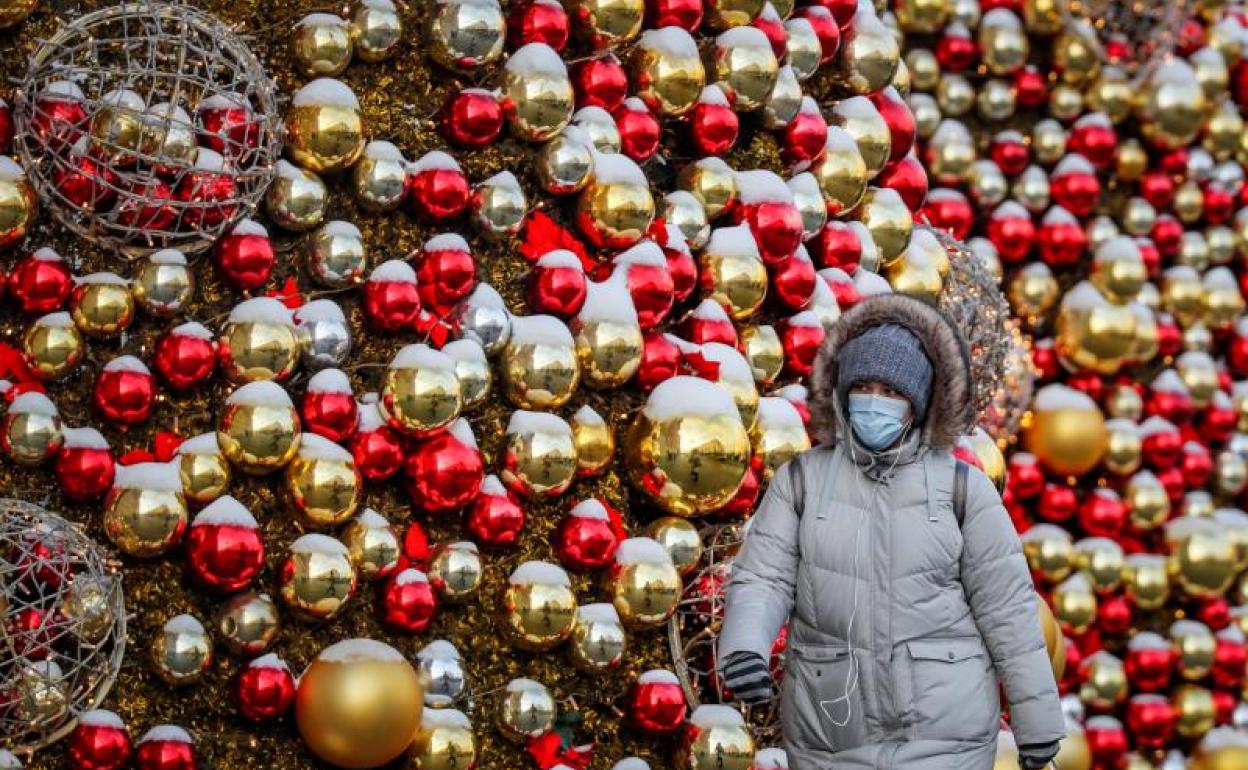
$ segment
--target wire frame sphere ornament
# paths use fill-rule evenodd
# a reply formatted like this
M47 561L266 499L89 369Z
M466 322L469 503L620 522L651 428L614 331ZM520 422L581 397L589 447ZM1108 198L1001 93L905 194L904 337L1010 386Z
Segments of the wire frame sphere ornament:
M93 541L72 523L35 505L12 499L0 499L0 612L0 684L5 694L6 707L0 711L0 745L18 753L31 752L59 740L75 727L79 713L98 707L109 691L121 667L126 641L126 622L121 577L107 565Z
M92 13L62 27L35 51L15 98L16 147L27 173L47 208L64 224L80 236L132 258L171 246L190 253L208 248L218 236L255 210L274 174L282 140L275 85L245 42L217 19L188 5L144 2L119 5Z
M721 684L717 673L718 641L724 617L726 592L731 572L731 563L743 543L745 526L738 524L704 526L700 532L704 545L702 558L694 572L688 577L677 610L668 623L669 646L676 675L683 689L691 711L704 704L726 704L742 708L753 735L762 745L779 741L781 727L779 719L779 686L770 702L748 706L735 702L730 694ZM783 676L782 658L787 634L783 630L772 651L772 674L778 685Z

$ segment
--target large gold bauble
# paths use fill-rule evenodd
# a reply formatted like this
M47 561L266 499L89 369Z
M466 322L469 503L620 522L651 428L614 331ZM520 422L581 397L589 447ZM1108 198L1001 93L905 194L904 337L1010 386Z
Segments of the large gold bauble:
M1160 480L1150 471L1139 471L1128 481L1124 496L1127 503L1130 523L1134 529L1148 531L1162 525L1169 518L1171 507L1168 495Z
M1066 657L1065 639L1060 627L1047 602L1037 596L1037 607L1046 649L1055 681L1061 682L1065 671Z
M290 46L292 58L303 74L315 77L333 77L343 72L350 63L353 51L353 46L347 22L338 16L327 13L313 13L305 17L294 25Z
M1057 770L1092 770L1093 765L1091 750L1083 729L1075 721L1067 720L1067 736L1061 740L1058 755L1054 758L1053 763Z
M96 273L79 278L69 297L70 312L76 325L83 334L95 338L106 338L111 337L128 328L133 321L135 310L134 298L126 281L113 273Z
M1105 374L1114 374L1132 357L1137 345L1137 316L1130 306L1113 304L1093 283L1085 281L1078 284L1066 293L1062 300L1057 319L1057 340L1059 353L1073 364Z
M681 189L689 192L702 204L707 220L713 220L728 209L736 200L738 193L735 171L720 157L706 157L689 164L679 173L678 182Z
M423 710L421 725L409 750L409 755L416 770L463 770L476 766L477 748L472 726L466 715L455 709L431 709Z
M1181 517L1166 524L1166 538L1169 548L1168 571L1171 581L1179 586L1187 595L1197 599L1213 599L1224 594L1230 587L1237 573L1239 555L1236 542L1227 536L1220 522L1210 517Z
M1183 684L1173 692L1171 700L1178 718L1175 724L1175 731L1184 738L1193 739L1201 737L1215 725L1216 708L1211 692L1204 688L1189 684Z
M177 462L184 495L188 501L205 506L228 491L232 475L229 464L221 450L215 433L206 433L184 441L178 447L175 458Z
M318 173L333 173L350 167L362 154L365 144L365 133L358 101L349 87L339 81L322 78L308 84L295 94L286 121L286 146L295 162L310 171Z
M299 417L285 390L275 383L262 381L243 385L227 398L218 422L217 437L222 452L230 462L249 474L262 475L279 469L293 458L298 449L302 433Z
M528 498L545 498L558 496L566 491L575 477L578 469L576 445L571 427L560 417L547 413L518 410L513 412L507 427L503 459L503 467L500 477L504 484Z
M1103 416L1094 401L1084 394L1066 386L1054 384L1041 389L1033 403L1033 411L1023 428L1024 445L1051 471L1063 476L1080 476L1096 466L1105 452L1107 440Z
M25 236L29 227L36 219L38 208L38 200L34 190L21 167L17 163L6 157L0 157L0 249L5 249L21 241ZM0 21L3 17L3 11L0 11Z
M638 41L632 55L631 68L637 95L654 111L662 115L675 116L684 114L694 107L705 85L706 73L695 42L688 32L677 27L646 31Z
M1141 120L1141 129L1146 139L1156 147L1163 150L1176 149L1190 143L1200 130L1205 116L1207 101L1193 69L1185 60L1175 57L1160 63L1152 72L1146 84L1136 91L1135 112Z
M591 674L617 668L623 660L627 645L627 634L613 605L603 603L579 606L570 642L570 651L573 662L581 670Z
M888 161L891 150L891 134L887 123L873 103L866 97L858 96L841 100L832 108L831 122L844 130L853 138L866 165L868 177L875 177Z
M281 381L289 378L299 363L301 351L299 336L287 310L275 299L264 297L246 301L238 306L222 329L218 340L218 355L224 373L231 382L240 383L269 380ZM273 308L273 315L263 315L263 308ZM260 311L255 314L248 312L253 307Z
M465 74L474 72L498 59L502 55L506 33L506 21L499 3L488 0L451 0L437 3L430 11L428 34L425 38L428 52L435 62L448 69Z
M0 421L0 451L12 461L22 466L34 466L46 461L58 452L64 442L61 419L54 403L41 392L27 392L17 396L11 403Z
M280 159L276 166L276 174L265 195L266 212L279 226L287 230L299 232L311 229L323 221L328 195L327 187L318 175Z
M217 636L231 653L247 657L254 657L266 651L277 638L281 626L278 608L268 595L254 592L247 592L233 597L222 607L216 619Z
M891 188L868 187L856 212L856 218L866 226L875 244L881 260L886 264L898 258L909 244L913 228L913 216L899 194Z
M649 538L629 538L621 543L607 577L607 588L610 599L625 626L631 629L646 629L656 627L666 622L675 611L683 588L682 580L668 553L661 544Z
M1097 594L1107 594L1117 590L1122 583L1125 565L1123 548L1110 538L1092 537L1081 540L1075 544L1074 559L1074 567L1086 575Z
M149 649L153 669L162 680L170 685L181 686L197 682L211 666L213 657L212 641L201 622L192 615L184 614L170 619L156 636Z
M349 20L349 29L355 53L362 61L369 62L382 61L392 55L402 40L403 26L394 4L389 0L362 0L355 7Z
M54 380L72 371L81 359L85 347L83 338L68 312L57 312L40 317L28 328L22 338L23 356L27 365L38 378L44 380Z
M741 714L731 707L719 705L701 705L690 716L684 745L681 750L681 765L688 770L749 770L754 767L755 745L750 729L746 725Z
M722 33L715 39L715 51L714 55L715 77L737 111L754 111L765 106L776 84L779 65L766 36L760 29L750 26L740 26Z
M578 196L576 214L579 229L598 247L623 249L633 245L645 235L653 221L656 211L656 205L645 176L637 165L625 156L617 154L595 154L594 159L594 177Z
M626 383L637 371L640 365L644 342L636 314L625 286L621 281L612 280L601 284L591 283L585 307L571 322L570 329L574 339L583 382L595 390L614 389Z
M412 743L421 724L423 694L418 675L402 654L389 645L370 639L350 639L330 646L321 651L299 678L294 710L296 724L307 747L326 762L344 768L369 768L381 766L399 757Z
M891 81L899 65L901 57L897 40L869 6L860 6L842 35L842 40L834 61L834 72L845 89L856 95L866 95L879 90Z
M1113 708L1124 700L1128 693L1128 681L1122 661L1111 653L1102 650L1086 658L1080 668L1080 677L1083 681L1078 694L1085 705L1093 709L1102 710Z
M284 473L285 500L299 523L306 529L325 529L336 526L348 520L356 511L362 491L362 478L355 465L351 452L317 434L309 433L303 436L296 456L286 466Z
M118 467L113 485L104 501L103 527L107 536L122 552L134 557L148 558L164 554L181 539L187 527L188 511L177 467L171 463L139 463L134 465Z
M291 544L288 555L279 573L280 591L281 598L296 616L303 620L319 621L331 618L344 608L356 589L357 575L347 547L334 538L317 534L308 534L300 537Z
M674 516L668 516L653 521L646 529L646 536L654 540L664 547L682 576L686 576L698 566L704 551L703 541L697 527L687 519Z
M340 538L347 547L352 561L359 573L367 580L377 580L395 571L398 567L401 554L401 540L396 530L382 515L372 508L366 508L341 531Z
M512 319L512 332L500 356L500 363L503 391L512 403L526 409L555 409L567 402L575 392L581 377L581 373L576 341L563 322L552 316L538 315L534 316L518 316Z
M625 456L631 482L667 512L683 516L697 515L719 508L731 500L745 477L750 456L749 438L730 395L720 385L696 378L680 376L661 382L649 396L646 407L636 416L625 438Z
M809 435L799 413L792 403L781 397L763 397L758 402L757 417L749 430L755 462L761 465L763 479L769 481L777 469L811 446Z
M583 475L595 475L606 469L612 461L615 450L615 440L613 431L603 418L589 406L585 404L570 419L578 464L578 474Z
M715 228L706 247L699 256L699 268L701 284L706 297L722 304L734 320L742 320L750 317L760 308L766 296L768 285L767 272L747 223L735 226Z
M512 742L524 744L547 732L553 727L559 706L544 685L529 679L515 679L508 683L499 699L495 721L502 734Z
M547 562L524 562L512 572L502 596L501 607L504 617L504 629L512 643L518 648L535 652L550 650L570 637L576 619L577 603L567 573L560 567Z
M100 97L89 121L89 139L87 146L90 153L110 163L125 164L133 163L142 143L145 132L145 99L131 89L114 89Z
M1124 563L1123 578L1125 593L1134 605L1144 610L1153 610L1164 606L1169 596L1169 587L1165 557L1153 554L1133 554L1126 557Z
M507 113L513 134L524 141L543 142L555 136L570 122L575 102L572 85L563 62L555 51L543 43L528 43L512 53L505 64L502 90L504 107Z
M1229 726L1213 728L1194 752L1190 766L1194 770L1236 770L1248 766L1248 741L1245 741L1241 732ZM1153 770L1150 766L1139 770ZM1137 770L1136 768L1127 768L1127 770Z
M456 371L455 361L451 357L424 344L412 344L399 350L386 369L378 404L381 414L392 427L406 435L419 438L430 435L444 428L459 417L463 405L462 390Z
M1069 576L1073 566L1074 556L1071 534L1056 525L1040 523L1030 527L1021 537L1024 555L1032 572L1050 583L1057 583Z

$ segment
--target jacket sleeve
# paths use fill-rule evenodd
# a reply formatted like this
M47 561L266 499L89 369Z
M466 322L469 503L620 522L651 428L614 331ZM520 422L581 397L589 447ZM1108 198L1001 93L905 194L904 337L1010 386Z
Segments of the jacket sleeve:
M967 513L963 526L964 545L961 560L961 578L975 622L984 640L1004 689L1010 707L1012 728L1018 745L1044 744L1064 737L1066 733L1058 692L1047 653L1036 602L1040 600L1034 588L1018 536L995 488L982 472L972 469L968 479Z
M799 520L792 503L792 465L790 461L775 474L761 504L750 522L748 531L738 555L731 563L731 576L727 590L725 614L718 650L719 661L724 661L732 653L742 651L754 653L769 661L774 640L793 609L799 553L798 546Z

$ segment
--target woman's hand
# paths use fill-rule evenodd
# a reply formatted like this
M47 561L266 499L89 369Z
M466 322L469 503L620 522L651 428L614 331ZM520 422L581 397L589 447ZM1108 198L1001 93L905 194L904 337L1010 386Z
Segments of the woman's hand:
M1057 740L1046 744L1018 746L1019 764L1023 770L1039 770L1047 766L1059 752L1060 744Z
M722 675L725 684L734 696L748 704L757 704L770 700L773 695L773 683L767 663L763 658L755 653L746 651L739 651L729 655L722 667Z

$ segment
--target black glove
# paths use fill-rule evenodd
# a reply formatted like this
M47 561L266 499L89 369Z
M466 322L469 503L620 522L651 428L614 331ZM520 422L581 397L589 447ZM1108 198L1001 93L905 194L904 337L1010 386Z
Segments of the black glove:
M745 651L737 651L728 656L721 669L724 683L734 696L748 704L756 704L770 700L773 694L773 684L767 662L756 653Z
M1022 770L1039 770L1047 766L1057 754L1060 748L1059 740L1044 744L1033 744L1018 746L1019 763Z

